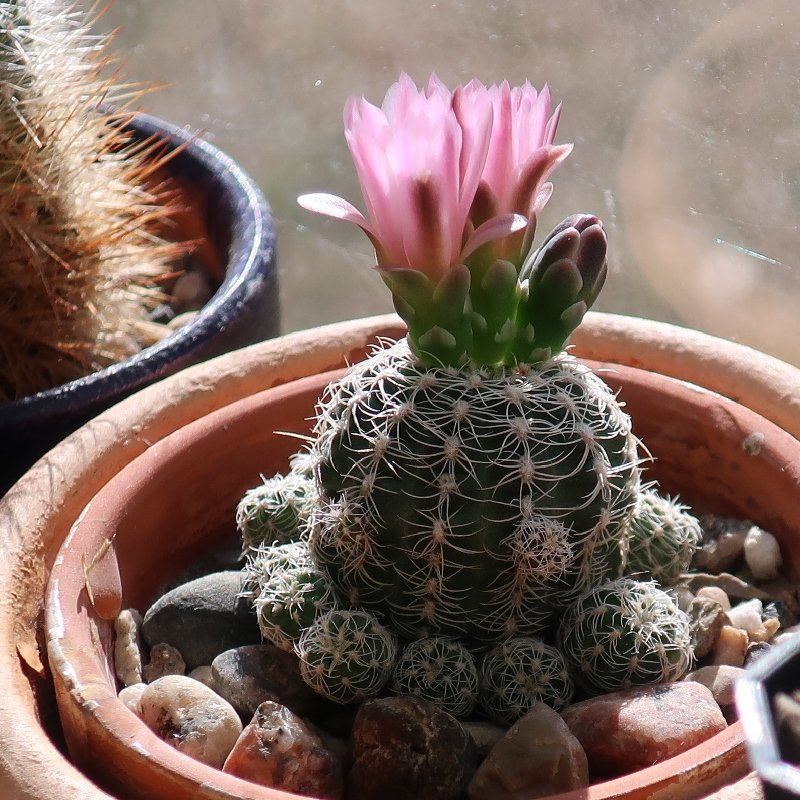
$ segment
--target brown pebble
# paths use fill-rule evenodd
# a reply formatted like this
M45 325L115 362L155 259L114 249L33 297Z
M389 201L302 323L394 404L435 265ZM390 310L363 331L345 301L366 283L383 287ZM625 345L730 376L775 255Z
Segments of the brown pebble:
M320 737L286 707L267 700L259 705L251 723L245 727L224 763L223 771L258 784L285 791L327 800L339 800L342 794L342 766L339 757L325 746Z
M165 643L158 643L151 648L149 661L142 669L144 682L151 683L158 679L167 675L184 675L186 667L184 660L179 651L174 647Z
M596 697L573 704L562 712L563 718L586 752L591 774L601 778L629 773L662 761L704 741L727 727L725 720L710 690L697 682L681 682L638 687Z
M587 757L581 745L558 713L545 704L536 703L506 734L494 747L478 769L468 787L469 800L526 800L586 788L590 783Z

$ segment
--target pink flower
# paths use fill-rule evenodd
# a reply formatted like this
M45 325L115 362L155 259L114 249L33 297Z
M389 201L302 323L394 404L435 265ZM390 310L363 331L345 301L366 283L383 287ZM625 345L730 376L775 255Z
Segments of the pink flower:
M425 274L435 283L450 269L487 241L523 228L526 221L513 213L491 216L475 231L468 219L487 159L494 113L491 104L473 107L467 121L456 113L464 86L451 93L434 75L425 90L420 90L405 73L388 91L380 109L361 98L348 99L344 114L345 135L356 168L366 207L366 217L343 198L325 194L302 195L297 201L307 209L356 223L367 233L375 247L379 264L382 269L410 268Z
M548 175L571 153L572 145L553 145L561 109L560 104L551 114L551 99L547 85L539 92L529 83L511 88L506 80L499 86L486 86L474 79L465 86L463 92L455 98L455 111L463 126L470 127L485 116L487 107L491 109L493 122L489 146L473 217L479 221L499 214L518 213L528 218L535 216L544 207L552 192L552 184L547 182Z

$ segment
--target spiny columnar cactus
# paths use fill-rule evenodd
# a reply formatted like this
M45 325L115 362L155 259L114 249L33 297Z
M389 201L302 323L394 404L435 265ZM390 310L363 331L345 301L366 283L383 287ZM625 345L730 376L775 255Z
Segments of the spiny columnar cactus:
M525 87L485 87L475 81L450 93L436 78L421 92L404 76L390 91L382 109L352 100L346 111L346 133L371 216L368 220L343 199L320 194L301 198L302 205L361 225L375 245L379 269L409 330L406 340L359 363L330 389L320 408L312 447L320 506L312 524L311 546L315 560L350 604L372 610L403 637L456 636L469 646L485 646L514 635L533 635L551 626L558 611L588 587L621 574L627 549L626 532L640 483L637 442L615 396L601 380L561 350L602 287L607 271L605 230L597 218L586 213L569 217L552 231L537 250L530 248L537 214L553 188L544 179L570 150L552 144L559 111L551 115L549 94Z
M474 658L464 646L457 641L440 637L432 637L411 642L402 650L394 669L391 686L392 691L399 695L412 695L434 703L457 718L467 718L475 708L478 697L478 673Z
M249 578L246 582L252 592L257 618L262 634L266 639L282 649L289 651L294 650L302 632L324 613L341 606L328 579L314 565L308 553L305 543L298 542L263 548L252 555L247 570Z
M129 356L147 342L146 308L158 300L152 280L169 272L176 248L159 240L153 230L159 219L171 213L145 186L153 169L147 147L132 141L120 126L129 116L128 112L99 113L100 103L129 103L131 87L114 88L103 75L109 60L103 53L105 39L89 33L88 24L73 3L62 0L18 0L0 3L0 130L3 136L0 151L0 298L0 400L10 400L52 387Z
M639 481L635 440L613 394L593 373L566 355L537 366L438 368L419 362L403 341L354 367L330 392L320 409L313 452L318 460L319 489L327 500L314 520L311 544L315 559L350 603L378 612L406 639L438 635L459 637L474 644L489 644L510 636L541 632L552 622L554 614L586 588L621 573L625 548L624 533Z
M560 627L559 636L562 651L586 689L599 693L613 691L636 685L643 685L677 680L683 676L691 665L693 654L688 616L678 608L673 599L653 582L642 582L625 577L594 588L578 599L568 611Z
M321 616L303 632L295 649L300 659L300 669L303 680L322 696L341 704L356 702L376 694L390 679L397 654L397 640L393 633L378 622L373 615L365 611L331 610Z
M650 576L662 585L667 586L677 581L680 575L688 570L694 553L702 539L702 529L699 521L689 513L687 507L669 498L661 497L655 490L641 491L629 528L629 548L627 574Z
M263 545L296 541L307 536L307 527L313 506L314 486L311 478L298 472L292 471L285 475L276 475L246 492L238 505L236 513L236 523L241 536L245 552L256 549Z
M559 711L571 701L574 690L574 685L564 657L559 650L534 637L515 637L495 646L484 655L480 663L480 705L487 715L496 722L512 725L537 702L542 702Z

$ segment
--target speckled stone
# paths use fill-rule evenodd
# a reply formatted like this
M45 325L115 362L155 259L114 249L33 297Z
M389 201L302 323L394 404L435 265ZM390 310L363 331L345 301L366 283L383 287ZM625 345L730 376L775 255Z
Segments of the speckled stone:
M687 611L690 621L690 634L694 650L695 657L699 659L705 657L714 647L720 632L726 621L726 614L719 602L704 596L697 596L691 602Z
M709 738L727 727L724 717L710 690L697 682L681 682L638 687L596 697L573 704L562 712L563 718L586 752L591 774L597 777L610 777L625 774L665 760Z
M339 800L342 794L343 778L341 761L337 754L327 747L319 736L297 716L284 706L268 701L261 704L255 712L252 722L245 727L225 762L223 771L261 785L325 800Z
M148 685L142 694L139 702L141 718L158 736L178 750L211 766L220 769L242 731L242 725L237 713L226 701L200 682L183 675L170 675L161 678Z
M143 668L144 683L151 683L156 680L167 675L185 675L186 666L180 652L174 647L165 643L160 643L153 646L150 650L148 663Z
M138 716L141 716L140 702L142 694L147 687L146 683L138 683L123 687L118 694L119 699L132 711Z
M480 766L469 784L468 793L470 800L526 800L574 790L585 789L589 784L588 760L585 752L560 715L545 704L536 703L505 735L492 749Z
M180 651L189 670L205 664L211 664L215 657L226 650L248 644L256 644L262 640L255 615L249 603L240 598L241 572L225 571L210 574L183 584L173 589L157 600L145 614L142 629L144 640L150 646L163 642L173 645Z
M212 687L233 706L242 717L249 720L264 701L273 701L289 708L296 714L303 716L313 713L324 705L325 701L302 680L297 656L269 644L245 646L226 651L215 658L211 665L212 677Z
M115 672L119 680L126 686L130 686L143 682L143 669L144 655L141 637L142 616L136 609L126 609L121 611L114 623L115 639L114 644L114 660Z
M476 766L473 741L454 717L430 703L414 697L373 698L361 705L353 726L353 762L346 783L348 797L364 800L460 800Z

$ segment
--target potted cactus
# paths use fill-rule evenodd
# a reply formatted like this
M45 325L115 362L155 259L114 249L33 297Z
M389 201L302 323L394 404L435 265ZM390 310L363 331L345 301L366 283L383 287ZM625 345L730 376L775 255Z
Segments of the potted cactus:
M544 694L518 677L550 663L552 705L566 703L573 677L587 690L675 679L690 663L686 616L654 584L621 577L626 559L663 580L683 568L698 533L692 518L642 485L640 446L614 393L621 391L641 436L661 459L651 474L700 503L756 518L790 543L798 536L793 500L800 477L791 465L798 441L736 404L641 370L621 368L605 382L561 349L596 297L605 276L605 233L594 215L571 216L532 250L536 214L551 193L546 177L569 150L552 144L559 111L551 115L547 93L470 84L451 93L434 78L422 93L404 76L390 93L382 111L355 100L346 109L348 133L371 218L337 197L304 196L302 204L360 224L374 242L381 272L407 325L407 339L357 362L347 373L299 381L232 405L179 431L137 459L95 497L74 528L51 579L49 648L67 740L78 763L118 791L124 788L134 796L275 796L179 756L121 707L107 673L109 623L124 604L136 604L156 589L143 536L164 557L186 558L195 534L207 544L217 533L213 502L232 506L231 494L246 474L285 468L292 442L270 431L308 432L300 422L331 377L305 456L294 460L289 479L247 494L239 517L250 556L245 585L257 591L256 605L264 637L298 654L304 679L334 702L359 700L392 683L401 691L426 691L415 665L434 659L447 665L447 688L461 688L436 699L458 715L478 702L493 718L514 720ZM680 785L694 795L742 769L740 729L733 725L698 748L639 774L591 789L598 798ZM181 533L159 498L164 493L190 499ZM713 486L695 485L690 468L703 469L707 451L720 459ZM280 507L280 495L295 497L291 513L271 515L265 532L255 524L265 506ZM123 786L108 767L124 754L132 764ZM671 531L663 547L650 546L653 523ZM757 461L740 444L754 431L761 437ZM521 141L493 142L491 131L517 130ZM571 676L563 665L563 651L575 653ZM556 626L560 653L544 640ZM90 583L91 603L75 602ZM566 605L573 607L560 626L554 625ZM214 486L213 498L191 486ZM715 428L718 416L734 422Z
M143 385L198 360L277 332L273 238L267 205L248 177L222 153L175 127L128 109L143 93L138 87L113 85L108 78L107 38L92 34L87 16L68 3L21 0L0 3L0 73L6 90L0 98L0 122L4 143L0 157L3 268L0 272L2 307L0 322L0 427L9 455L0 470L0 490L4 490L43 452L99 411ZM170 297L179 272L191 272L210 289L194 306L207 306L187 328L171 338L171 328L153 321L151 311Z

